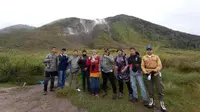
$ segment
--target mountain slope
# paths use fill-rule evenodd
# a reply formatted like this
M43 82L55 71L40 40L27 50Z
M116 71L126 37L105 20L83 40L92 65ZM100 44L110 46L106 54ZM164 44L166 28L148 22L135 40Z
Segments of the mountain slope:
M48 48L52 46L72 48L79 48L86 47L93 48L112 47L116 48L117 47L125 47L134 46L139 47L145 46L149 44L157 46L165 47L189 49L196 49L200 48L200 36L193 35L172 30L162 26L151 23L135 17L124 15L117 15L117 16L105 18L106 19L89 20L72 17L72 18L61 19L45 25L41 27L33 29L30 31L22 32L18 31L14 33L12 32L2 36L0 34L0 46L7 48L32 49L44 49Z
M28 25L18 24L16 25L11 26L1 29L0 30L0 34L6 34L16 32L22 31L31 30L37 27L30 26Z

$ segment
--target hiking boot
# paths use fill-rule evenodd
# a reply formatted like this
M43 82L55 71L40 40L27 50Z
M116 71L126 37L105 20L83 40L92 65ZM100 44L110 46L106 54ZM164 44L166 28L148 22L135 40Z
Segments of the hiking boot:
M121 93L119 93L118 97L120 100L123 96L123 94Z
M164 101L160 101L160 105L162 112L167 112L167 110L164 104Z
M139 101L138 98L133 98L132 101L134 103L138 102Z
M148 107L149 103L148 105L148 101L144 100L146 101L143 101L143 105L146 107Z
M148 108L153 108L155 105L153 97L152 99L151 97L148 105Z
M43 95L47 95L47 91L44 91Z
M113 94L113 97L111 97L115 100L117 98L117 94Z
M133 95L131 94L129 94L128 99L130 101L134 100L133 99Z

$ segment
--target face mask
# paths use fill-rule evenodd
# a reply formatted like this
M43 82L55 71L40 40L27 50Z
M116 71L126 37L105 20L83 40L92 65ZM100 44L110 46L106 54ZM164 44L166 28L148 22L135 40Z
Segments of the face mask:
M86 54L83 54L83 56L86 56Z

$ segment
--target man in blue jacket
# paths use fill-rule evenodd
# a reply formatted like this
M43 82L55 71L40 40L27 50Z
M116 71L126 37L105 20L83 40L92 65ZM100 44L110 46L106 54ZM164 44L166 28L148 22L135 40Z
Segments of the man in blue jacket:
M68 65L68 57L66 53L66 49L64 48L61 50L61 54L58 56L59 60L58 69L59 73L58 78L58 88L64 88L65 84L66 76L66 72Z

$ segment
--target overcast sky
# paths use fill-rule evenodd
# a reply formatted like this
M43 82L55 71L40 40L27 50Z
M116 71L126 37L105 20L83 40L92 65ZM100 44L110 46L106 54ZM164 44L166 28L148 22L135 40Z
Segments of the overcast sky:
M26 24L34 26L40 26L58 19L70 17L77 17L89 19L103 18L120 14L126 14L138 17L151 22L162 25L177 30L191 33L200 35L200 0L0 0L0 28L2 28L10 25L19 24Z

